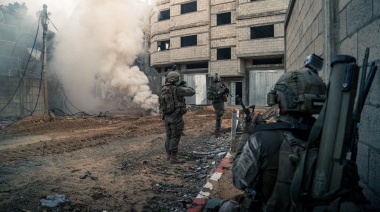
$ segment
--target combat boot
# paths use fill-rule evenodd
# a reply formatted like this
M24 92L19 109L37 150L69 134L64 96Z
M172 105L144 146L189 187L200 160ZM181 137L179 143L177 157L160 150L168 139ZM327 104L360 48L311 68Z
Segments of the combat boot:
M171 152L167 152L167 161L169 161L171 157Z
M172 152L170 157L169 162L172 164L184 163L185 161L181 159L180 160L177 156L177 152Z

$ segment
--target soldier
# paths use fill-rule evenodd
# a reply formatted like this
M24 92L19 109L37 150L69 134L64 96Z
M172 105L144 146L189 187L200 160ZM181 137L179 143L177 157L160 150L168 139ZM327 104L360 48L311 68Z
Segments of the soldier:
M246 123L244 131L246 133L242 135L236 155L233 162L233 182L235 187L245 191L245 195L242 201L241 210L246 211L261 210L262 204L266 202L266 211L289 211L291 204L289 193L290 191L290 186L299 156L297 153L300 153L305 146L315 119L311 116L320 112L321 104L315 105L307 103L312 102L323 102L325 96L326 86L322 79L315 73L310 70L300 70L302 71L289 72L280 77L270 94L274 97L272 101L279 104L280 114L276 123L258 124L252 127L252 123L256 122L259 116L255 114L251 122Z
M178 146L184 127L183 115L187 112L185 100L184 96L192 96L195 94L195 90L192 88L187 86L186 82L182 81L178 85L179 79L179 73L175 71L170 71L167 76L167 82L162 88L161 93L159 99L160 105L160 109L162 114L162 118L165 122L166 134L165 149L167 153L167 160L171 163L176 163L183 162L178 159L177 155L178 151Z
M227 102L227 94L230 92L228 88L221 80L220 76L216 73L213 79L212 85L210 86L208 90L207 95L208 100L212 100L212 104L215 111L216 117L215 130L214 132L216 137L222 136L221 135L221 129L222 117L224 114L224 102Z

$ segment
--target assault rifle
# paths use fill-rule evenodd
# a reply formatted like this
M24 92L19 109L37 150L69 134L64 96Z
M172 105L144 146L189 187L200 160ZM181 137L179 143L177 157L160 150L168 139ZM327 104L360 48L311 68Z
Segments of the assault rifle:
M239 104L240 104L242 108L244 113L246 114L246 119L245 117L246 122L250 122L252 118L250 114L251 113L249 109L251 108L252 109L252 113L254 112L255 106L256 105L249 106L247 109L243 102L240 96L238 95L236 95L236 99Z

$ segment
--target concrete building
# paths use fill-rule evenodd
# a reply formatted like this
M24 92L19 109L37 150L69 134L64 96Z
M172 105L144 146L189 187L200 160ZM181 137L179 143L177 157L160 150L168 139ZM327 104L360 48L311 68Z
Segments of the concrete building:
M324 0L291 0L289 4L285 25L286 70L290 71L302 68L304 59L309 54L314 53L324 58L324 67L322 71L322 76L327 83L329 81L331 57L338 54L343 54L350 55L356 58L358 66L362 66L362 64L366 48L370 48L369 63L376 62L378 67L380 64L380 0L340 0L336 1ZM358 157L357 162L362 186L367 197L378 210L380 210L380 184L376 182L380 177L380 130L379 132L380 124L377 120L380 120L380 75L377 73L374 80L364 108L361 119L361 126L359 132L360 139L358 149Z
M229 98L228 105L236 105L235 95L241 95L248 104L266 105L266 94L277 79L284 71L284 23L288 0L269 0L263 1L241 0L190 0L157 0L157 10L151 14L151 36L150 41L151 65L161 74L163 83L164 77L175 63L184 80L196 89L196 95L188 99L187 103L200 105L209 103L206 98L206 92L213 75L217 73L221 76L223 81L229 86L233 95Z

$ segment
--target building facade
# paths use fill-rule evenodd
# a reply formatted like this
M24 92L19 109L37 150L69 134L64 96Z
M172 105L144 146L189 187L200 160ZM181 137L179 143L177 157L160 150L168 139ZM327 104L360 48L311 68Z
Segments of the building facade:
M185 81L196 89L196 95L188 99L187 103L200 105L209 103L206 98L207 89L214 74L218 73L230 89L232 94L228 101L229 106L237 104L234 96L239 95L249 104L266 105L266 94L277 79L284 71L284 23L288 0L268 0L264 1L240 0L175 0L157 0L156 9L151 16L151 33L150 42L151 64L162 76L162 83L166 74L175 65Z
M362 67L366 48L370 48L368 63L375 62L379 67L380 63L380 0L340 0L336 1L324 0L290 0L289 7L285 24L285 28L286 40L285 44L286 52L286 71L296 70L302 67L305 56L313 53L324 58L324 67L321 74L325 82L329 82L331 57L335 55L342 54L349 55L355 57L358 65ZM377 182L380 177L380 144L379 140L380 134L380 123L376 120L380 120L380 76L378 72L374 79L362 113L359 134L358 154L357 163L362 186L366 196L379 211L380 209L380 186Z

